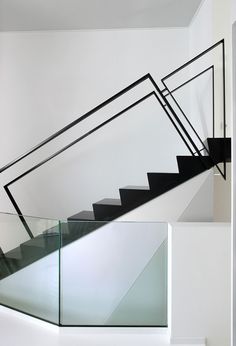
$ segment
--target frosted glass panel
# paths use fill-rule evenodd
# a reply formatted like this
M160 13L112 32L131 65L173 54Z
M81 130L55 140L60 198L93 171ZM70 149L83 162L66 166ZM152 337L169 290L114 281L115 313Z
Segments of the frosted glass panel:
M33 236L28 234L22 222L18 215L0 213L0 304L55 324L65 326L167 326L167 224L163 223L79 221L58 221L23 216Z
M27 223L30 227L33 233L38 233L40 223L41 232L31 240L17 215L5 214L0 214L0 240L2 249L0 255L0 304L10 307L39 318L58 324L59 320L59 247L60 241L59 226L59 222L29 217L24 217Z
M166 285L167 281L167 241L165 240L158 249L130 288L125 296L121 300L119 304L108 319L106 324L113 325L125 324L130 325L134 324L137 325L154 325L165 326L167 323L167 289Z
M131 325L129 326L140 325L167 326L167 224L155 223L133 223L113 222L105 224L96 222L96 227L92 227L93 222L77 222L78 234L77 240L61 248L61 325ZM82 237L79 236L81 229L85 230L91 228L91 232ZM73 229L76 234L76 223L73 222Z

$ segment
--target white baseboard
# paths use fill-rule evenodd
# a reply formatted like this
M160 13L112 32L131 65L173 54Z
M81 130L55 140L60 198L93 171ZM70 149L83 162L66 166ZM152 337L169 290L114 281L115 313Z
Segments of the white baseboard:
M206 338L202 337L171 337L170 340L170 344L177 345L194 345L205 346L206 344Z

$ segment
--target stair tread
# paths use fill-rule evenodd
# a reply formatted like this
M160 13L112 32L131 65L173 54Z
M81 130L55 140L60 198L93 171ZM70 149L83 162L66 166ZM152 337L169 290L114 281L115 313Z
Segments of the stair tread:
M95 205L106 205L117 206L121 206L121 202L120 199L106 198L104 199L103 199L95 203L92 204Z
M157 180L172 181L177 179L182 178L182 174L178 172L179 173L160 173L152 172L148 172L147 174L148 178L151 177L153 177L157 179Z
M170 176L174 177L179 175L179 173L177 172L170 172L172 173L166 172L149 172L146 174L153 174L161 176L168 176L172 177Z
M130 185L120 188L120 190L139 190L146 191L150 190L148 186L137 186Z
M69 221L75 221L77 220L79 221L86 220L84 221L88 220L90 221L95 220L94 212L93 211L89 211L86 210L82 211L69 217L68 220Z
M187 155L177 155L177 158L182 158L188 160L203 160L201 159L205 160L209 160L211 158L207 155L208 156L195 156L191 155L193 156Z
M121 199L109 198L105 198L93 204L94 211L85 210L71 216L64 222L46 230L40 235L23 243L18 247L4 254L0 252L0 259L3 265L5 272L0 273L0 278L7 276L14 272L56 250L59 246L59 229L62 234L62 239L63 245L67 245L73 241L82 237L105 225L107 221L110 221L154 198L168 191L196 175L214 166L214 164L210 156L203 156L177 155L177 161L180 172L147 172L148 178L149 186L128 185L119 189L120 193ZM208 138L209 152L216 152L217 159L219 155L225 154L225 150L222 150L221 144L227 144L227 149L231 149L230 142L230 138Z
M231 141L231 137L209 137L208 136L207 141Z

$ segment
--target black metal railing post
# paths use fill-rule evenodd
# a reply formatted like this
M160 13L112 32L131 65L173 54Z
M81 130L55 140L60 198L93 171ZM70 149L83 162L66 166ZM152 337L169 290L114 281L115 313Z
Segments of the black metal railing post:
M224 38L216 43L187 62L173 71L163 78L161 79L164 86L163 95L165 98L170 95L173 100L178 108L201 143L220 173L225 180L226 178L226 161L222 162L224 166L223 173L218 164L215 163L213 159L212 159L208 150L195 129L194 128L186 115L173 95L173 92L179 89L179 87L171 91L169 89L165 81L191 64L219 46L222 45L222 74L223 74L222 78L223 82L222 81L223 87L223 125L222 123L223 131L223 137L226 138L226 84L225 61L225 43ZM214 65L212 65L212 91L213 103L212 107L213 119L213 139L215 136L215 74ZM195 75L194 77L190 79L186 82L181 85L183 85L195 79ZM208 70L208 69L199 73L196 77L200 76L200 75ZM166 93L167 90L167 94L164 95L164 91Z

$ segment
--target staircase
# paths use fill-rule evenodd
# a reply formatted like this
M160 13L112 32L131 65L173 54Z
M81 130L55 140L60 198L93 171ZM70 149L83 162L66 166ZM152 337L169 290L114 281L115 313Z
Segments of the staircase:
M159 196L211 168L221 162L229 162L231 159L231 138L208 138L207 143L210 156L177 156L177 160L179 173L167 173L151 172L147 173L149 186L127 186L119 189L120 195L120 199L112 199L106 198L93 204L93 211L82 211L68 218L68 222L61 225L60 231L63 236L63 242L62 247L94 231L108 222L113 220L143 204ZM42 234L21 244L20 246L6 253L0 252L0 280L10 275L45 256L59 249L59 230L57 226L47 230Z
M124 281L123 276L126 272L125 268L130 260L130 246L136 250L136 256L133 260L136 266L137 259L144 259L140 254L140 249L145 248L144 243L148 240L154 248L147 256L148 262L141 263L131 282L126 287L126 295L114 293L114 298L120 297L115 306L120 308L120 298L126 297L135 283L139 282L129 302L132 306L128 305L124 311L133 311L134 316L143 316L145 312L154 316L150 326L166 326L167 320L167 224L164 225L166 229L157 229L159 244L155 243L156 229L154 229L153 238L147 238L147 230L141 225L142 238L137 237L138 243L134 246L136 234L128 232L129 225L124 225L123 230L117 232L118 238L114 237L113 225L104 226L109 222L160 196L199 175L215 166L224 179L226 179L226 162L231 162L231 139L226 137L224 40L221 40L172 72L161 80L164 86L162 91L149 73L148 73L83 115L50 136L43 141L0 169L0 173L5 171L89 117L144 82L151 83L152 91L142 97L81 135L52 154L18 175L4 186L5 191L12 204L23 227L24 237L27 241L20 240L12 246L10 251L3 251L0 247L0 278L3 289L1 304L26 313L57 325L71 325L63 320L63 299L67 296L69 303L65 310L69 307L72 312L79 306L83 310L84 298L89 290L90 294L85 301L93 307L93 300L97 295L96 287L100 287L102 281L109 279L105 291L109 297L110 286L109 281L113 273L114 266L110 265L111 252L106 251L111 241L116 251L110 250L116 255L114 262L116 267L118 258L124 260L120 269L121 274L115 282L115 288ZM34 237L33 227L21 211L10 187L23 178L103 127L114 120L151 97L157 101L163 112L188 150L189 156L176 156L178 172L147 172L148 186L126 186L119 189L120 199L105 198L92 204L91 210L83 210L69 217L66 222L58 222L55 227L45 226L44 230L40 235ZM222 46L223 94L222 103L223 107L221 125L215 123L214 84L213 82L212 116L212 129L207 140L201 138L173 95L175 91L202 75L211 71L214 82L214 64L171 90L167 86L166 81L180 71L219 46ZM37 311L45 304L39 302L37 309L34 309L35 301L39 295L34 291L33 301L21 301L21 293L17 298L14 281L16 279L19 290L24 292L23 296L30 295L28 281L34 281L30 265L36 262L35 267L45 264L49 259L49 264L42 271L52 286L51 298L55 297L57 302L51 317L47 315L48 311L46 306L45 311ZM81 263L82 273L79 285L75 287L75 298L79 299L77 306L71 296L71 291L66 295L61 294L63 290L61 278L63 259L62 253L67 253L69 273L76 273L72 276L78 279L78 271L73 272L73 266L77 270L77 262ZM103 261L98 277L95 271L96 285L92 285L88 278L87 286L82 286L87 279L82 274L93 276L97 261L101 257ZM105 243L99 246L99 232L93 234L77 243L75 241L99 229L108 238ZM36 270L36 285L37 289L44 285L40 273ZM124 244L119 245L121 250L126 246L126 257L116 249L120 236ZM156 301L154 306L151 296L155 296L159 288L161 299ZM71 277L64 279L70 290L71 286ZM107 303L102 291L101 307ZM115 310L113 304L105 321L109 321L111 311ZM143 281L152 292L143 290ZM72 320L72 326L81 325L77 320ZM52 279L50 269L54 269L55 283ZM111 266L110 277L107 273L107 264ZM136 305L140 302L138 313L133 309ZM157 318L156 312L160 312L161 324ZM145 319L138 326L148 325ZM85 257L77 258L81 250ZM87 315L87 305L82 313ZM13 287L14 293L9 292L9 287ZM127 325L134 326L134 319ZM71 253L74 245L75 258ZM42 301L49 300L47 294ZM125 242L129 233L129 243ZM82 247L87 240L87 247ZM108 254L104 261L103 254ZM90 272L85 264L90 265ZM123 326L124 320L122 315L121 322ZM219 131L216 138L215 129ZM82 326L87 325L83 319ZM24 278L26 272L31 273ZM133 305L133 298L137 299ZM98 249L97 256L93 257ZM23 281L27 281L25 287ZM17 305L19 299L21 305ZM55 262L50 262L54 258Z
M211 168L218 163L225 161L230 161L231 153L230 138L208 138L207 142L210 156L177 156L177 160L179 171L179 173L147 173L149 186L127 186L119 189L120 199L112 199L106 198L93 204L93 211L83 211L68 218L68 221L111 221L141 205L157 197L203 172Z

